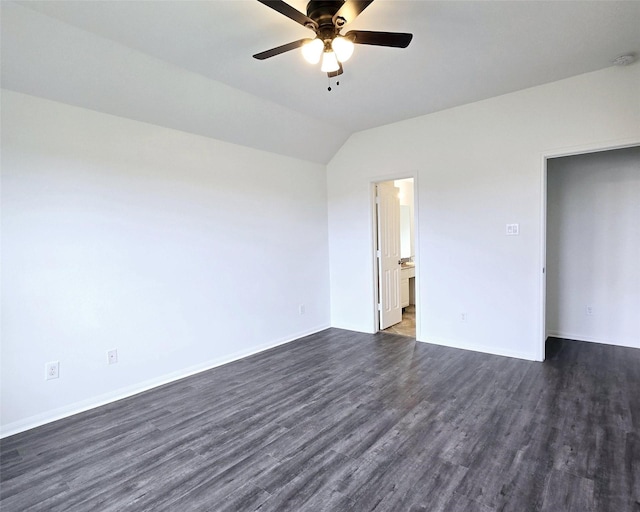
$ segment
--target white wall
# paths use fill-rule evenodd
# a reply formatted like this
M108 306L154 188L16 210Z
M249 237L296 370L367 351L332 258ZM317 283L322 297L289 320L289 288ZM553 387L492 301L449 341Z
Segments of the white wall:
M2 103L2 431L5 435L324 328L329 325L326 183L324 166L3 90ZM60 360L60 379L45 382L45 362ZM117 348L120 361L115 365L107 365L107 350ZM306 305L306 315L298 314L299 303Z
M371 181L416 175L418 220L417 239L418 338L424 341L531 359L542 359L543 338L541 272L542 266L543 156L572 148L608 146L631 140L640 141L640 64L622 68L611 68L355 134L348 140L328 166L331 315L333 326L369 332L374 330ZM505 236L506 223L520 223L520 236ZM461 321L463 311L468 319Z
M640 228L640 147L610 151L548 160L547 226L547 329L550 335L566 338L622 345L640 348ZM587 306L591 307L591 315L587 314Z

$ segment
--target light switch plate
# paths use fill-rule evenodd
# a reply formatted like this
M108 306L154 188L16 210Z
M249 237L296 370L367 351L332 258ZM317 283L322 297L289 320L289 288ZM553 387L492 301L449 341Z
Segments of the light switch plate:
M509 236L514 236L519 235L519 224L515 223L511 224L506 224L506 235Z

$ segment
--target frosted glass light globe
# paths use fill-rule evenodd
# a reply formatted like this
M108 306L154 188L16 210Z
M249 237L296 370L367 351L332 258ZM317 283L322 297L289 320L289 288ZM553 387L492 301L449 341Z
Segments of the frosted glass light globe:
M316 64L319 62L323 52L324 46L323 42L320 39L316 38L309 41L302 46L302 53L305 60L311 64Z
M349 39L342 36L337 36L332 42L332 48L336 55L339 62L344 63L350 58L353 53L354 49L354 43Z
M332 51L325 51L323 55L322 65L321 67L321 71L326 72L334 72L339 70L340 68L336 54Z

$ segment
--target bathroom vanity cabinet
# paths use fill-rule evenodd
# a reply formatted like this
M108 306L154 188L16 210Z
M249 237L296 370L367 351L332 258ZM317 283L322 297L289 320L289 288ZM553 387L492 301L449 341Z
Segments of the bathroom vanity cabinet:
M413 266L401 267L400 286L401 306L402 308L406 307L410 305L410 298L412 294L410 292L410 287L415 285L415 267Z

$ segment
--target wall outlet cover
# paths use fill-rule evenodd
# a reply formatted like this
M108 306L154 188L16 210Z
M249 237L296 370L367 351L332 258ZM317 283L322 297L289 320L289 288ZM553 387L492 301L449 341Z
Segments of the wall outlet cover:
M46 380L50 380L59 378L59 361L56 361L52 362L46 363L45 368L45 378Z

